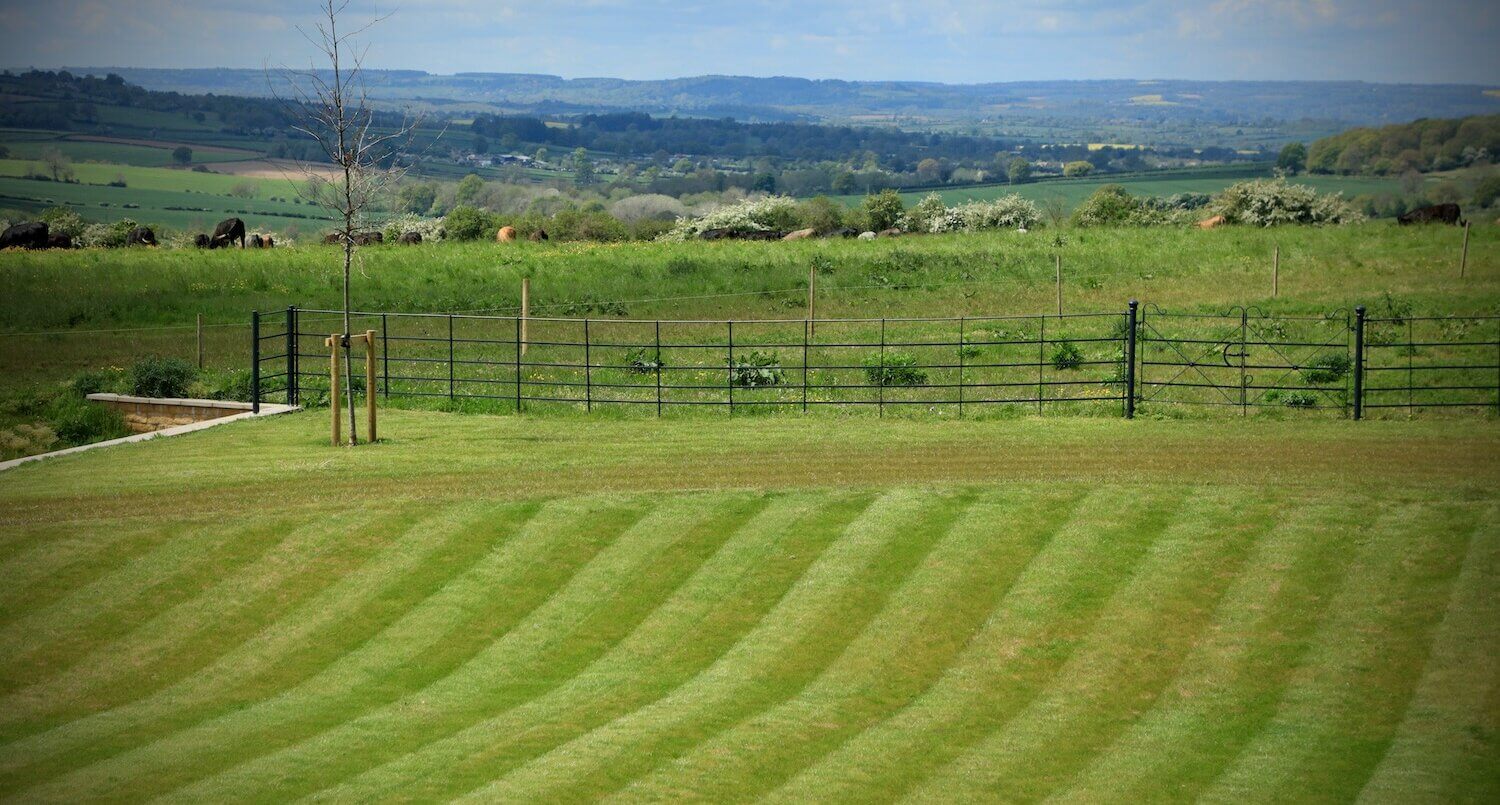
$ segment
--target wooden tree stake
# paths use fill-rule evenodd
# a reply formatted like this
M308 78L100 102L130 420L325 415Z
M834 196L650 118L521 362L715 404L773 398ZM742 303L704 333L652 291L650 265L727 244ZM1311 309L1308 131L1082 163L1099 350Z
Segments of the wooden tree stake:
M331 422L331 445L337 447L341 445L341 381L340 364L341 334L331 334L325 343L330 347L330 406L332 415Z

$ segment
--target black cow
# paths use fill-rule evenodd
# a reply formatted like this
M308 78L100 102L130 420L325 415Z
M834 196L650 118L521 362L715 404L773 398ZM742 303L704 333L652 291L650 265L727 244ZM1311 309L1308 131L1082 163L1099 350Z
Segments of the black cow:
M264 245L262 237L258 233L249 235L249 247L258 249L263 247Z
M49 232L49 225L44 222L23 222L8 227L0 235L0 248L15 248L42 249L47 247Z
M69 249L73 248L73 243L70 236L63 234L49 234L46 244L47 248L52 249Z
M156 237L153 231L148 227L141 226L134 229L127 235L126 246L158 246Z
M207 234L200 233L195 236L194 243L195 247L201 249L210 248L211 243L210 238Z
M1452 203L1445 203L1418 208L1398 217L1398 225L1405 225L1431 223L1442 223L1450 225L1461 225L1461 212L1459 205Z
M210 239L209 248L218 248L228 246L237 241L242 249L246 247L246 232L244 222L236 217L221 221L216 227Z
M545 229L537 228L539 229L533 231L528 237L531 242L543 242L549 240L549 236Z
M374 244L381 244L384 242L383 233L378 230L373 232L365 232L355 233L353 237L354 244L357 246L366 246Z
M325 235L322 242L326 245L330 245L339 244L342 240L342 234L336 232Z
M412 231L402 232L398 239L398 243L406 245L418 245L422 243L423 239L420 232Z

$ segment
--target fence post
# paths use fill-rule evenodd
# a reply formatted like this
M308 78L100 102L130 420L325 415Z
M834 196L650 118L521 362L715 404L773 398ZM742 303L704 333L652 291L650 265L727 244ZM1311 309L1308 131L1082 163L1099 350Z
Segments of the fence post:
M260 409L261 388L260 375L260 315L259 311L252 311L252 376L251 380L252 412L259 413Z
M1063 316L1063 295L1061 254L1059 253L1055 257L1056 277L1057 312L1059 316Z
M734 387L735 373L734 358L733 321L726 321L727 329L728 358L727 387L729 407L729 412L732 417L734 410Z
M662 395L662 364L660 327L661 323L659 319L654 322L655 328L655 351L654 355L655 369L656 399L657 416L661 417L663 408Z
M1273 298L1279 297L1279 275L1280 255L1279 244L1275 244L1273 254Z
M519 335L520 350L524 353L529 342L529 292L530 286L529 277L522 277L521 286L520 337Z
M448 314L447 318L448 332L448 363L449 385L449 396L451 402L455 397L455 358L454 335L454 318L452 314Z
M812 319L804 320L804 328L802 350L802 412L806 413L808 406L809 376L809 342L812 329Z
M1469 248L1470 223L1465 220L1464 225L1463 240L1459 275L1461 279L1465 278L1466 274L1467 259Z
M1246 416L1248 412L1248 397L1246 365L1248 346L1248 310L1242 307L1240 340L1239 369L1240 403L1242 416Z
M295 405L299 403L298 351L300 347L297 329L298 325L295 306L288 306L286 313L286 327L287 331L286 348L286 362L287 384L286 401L288 405Z
M381 313L381 335L382 397L389 399L390 389L389 354L389 342L387 314Z
M515 398L516 410L518 414L522 411L522 357L520 349L521 339L521 321L518 317L515 321Z
M879 361L880 371L878 377L878 416L883 417L884 393L887 376L887 369L885 361L886 347L886 320L882 317L880 321L880 346Z
M375 334L374 330L367 330L364 335L366 343L366 375L367 387L366 392L367 424L367 442L374 443L377 439L377 398L376 385Z
M1361 305L1355 307L1355 326L1353 378L1353 419L1358 420L1363 418L1364 346L1366 308Z
M333 447L341 447L341 413L342 399L340 362L339 358L342 334L332 334L325 340L325 344L330 350L330 398L331 420L331 443Z
M965 318L960 316L959 323L960 323L958 345L957 349L959 361L958 394L958 417L963 418L965 371L966 360L965 355L966 350L965 339Z
M591 369L590 320L586 318L583 320L585 355L586 393L586 412L591 412L592 406L591 375Z
M1124 354L1125 360L1125 378L1126 382L1125 415L1126 419L1132 419L1135 412L1136 360L1137 321L1138 301L1132 298L1128 303L1126 341Z

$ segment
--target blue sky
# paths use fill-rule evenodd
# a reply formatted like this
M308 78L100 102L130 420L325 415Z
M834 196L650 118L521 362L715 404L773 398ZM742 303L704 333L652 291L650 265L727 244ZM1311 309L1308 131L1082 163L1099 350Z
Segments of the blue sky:
M1500 85L1500 2L1365 0L1145 0L1025 0L1021 2L785 0L762 2L627 2L623 0L404 0L398 3L350 0L350 20L393 14L368 34L370 67L421 69L442 74L459 71L529 72L642 79L708 74L923 80L963 83L1018 80L1117 78L1250 79L1354 79L1391 82L1458 82ZM10 66L95 65L149 67L304 65L312 52L296 30L312 23L316 0L53 0L44 4L0 0L0 60Z

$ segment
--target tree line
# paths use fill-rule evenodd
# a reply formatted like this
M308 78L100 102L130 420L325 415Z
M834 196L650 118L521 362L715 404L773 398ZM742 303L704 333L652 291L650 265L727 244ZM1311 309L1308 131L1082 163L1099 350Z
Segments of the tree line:
M1485 115L1453 119L1422 119L1410 123L1371 128L1356 128L1313 142L1306 150L1306 170L1315 173L1334 174L1399 175L1410 171L1425 172L1453 170L1493 162L1500 154L1500 115Z

